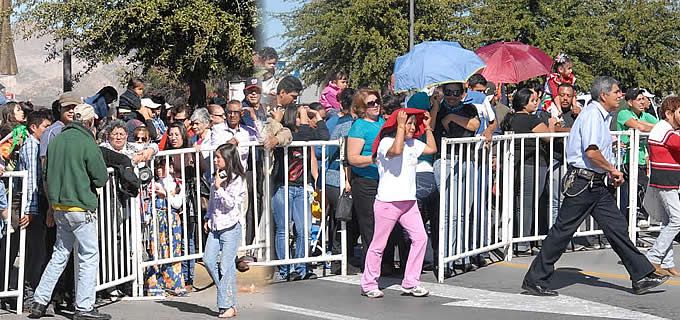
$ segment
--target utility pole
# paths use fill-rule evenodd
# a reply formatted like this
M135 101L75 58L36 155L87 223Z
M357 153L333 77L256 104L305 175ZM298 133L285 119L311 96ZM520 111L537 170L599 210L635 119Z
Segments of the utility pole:
M415 8L415 0L409 0L409 51L413 50L414 44L414 20L415 12L414 14Z
M72 77L72 67L71 46L72 40L67 38L66 37L63 41L64 50L63 55L63 90L64 92L68 91L72 91L73 84ZM64 21L64 22L69 28L71 27L70 22ZM64 0L64 4L68 2L68 0Z

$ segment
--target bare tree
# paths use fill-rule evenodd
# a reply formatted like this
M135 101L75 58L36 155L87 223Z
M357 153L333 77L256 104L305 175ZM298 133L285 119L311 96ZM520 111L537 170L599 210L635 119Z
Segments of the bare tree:
M16 75L18 71L14 49L13 42L13 38L10 21L10 16L12 9L12 0L1 0L0 13L0 74L5 75Z

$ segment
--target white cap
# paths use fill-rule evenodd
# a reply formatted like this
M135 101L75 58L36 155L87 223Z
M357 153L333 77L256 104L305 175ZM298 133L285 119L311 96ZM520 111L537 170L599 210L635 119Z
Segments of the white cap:
M152 109L156 109L160 107L162 105L153 102L152 99L148 98L145 98L141 99L141 105L142 107L146 107Z
M654 94L650 93L647 89L643 88L641 88L640 91L641 91L640 93L644 96L648 98L654 98L655 96Z

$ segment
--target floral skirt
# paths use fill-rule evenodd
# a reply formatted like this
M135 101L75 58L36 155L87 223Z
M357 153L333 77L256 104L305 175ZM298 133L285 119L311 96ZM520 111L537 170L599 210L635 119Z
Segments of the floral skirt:
M155 259L156 255L160 259L170 258L171 248L173 253L172 257L177 257L182 255L182 236L183 232L179 213L171 209L169 217L167 209L157 209L158 217L157 216L158 225L158 251L155 247L154 232L150 232L147 250L150 259ZM160 295L167 293L175 295L186 295L185 285L182 273L182 267L181 262L172 263L147 267L145 274L145 288L147 295L151 296ZM153 230L153 223L152 221L149 230Z

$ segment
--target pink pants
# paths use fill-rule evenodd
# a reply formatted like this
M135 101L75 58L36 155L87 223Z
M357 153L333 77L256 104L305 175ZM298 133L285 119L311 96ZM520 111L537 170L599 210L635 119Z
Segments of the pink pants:
M411 245L404 275L402 286L406 288L411 288L420 284L420 276L424 259L427 241L427 236L417 204L416 200L408 201L384 202L375 199L374 208L374 216L375 220L373 237L365 259L365 266L361 281L362 291L367 292L378 288L378 279L380 276L382 257L384 250L391 232L397 222L407 231L411 240Z

